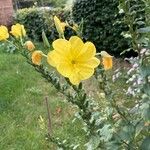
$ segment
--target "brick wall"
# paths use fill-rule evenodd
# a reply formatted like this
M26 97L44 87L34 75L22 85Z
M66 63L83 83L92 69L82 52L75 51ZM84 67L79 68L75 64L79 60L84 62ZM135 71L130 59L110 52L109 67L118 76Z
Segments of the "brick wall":
M12 22L13 8L12 0L0 0L0 25L5 25L10 26Z

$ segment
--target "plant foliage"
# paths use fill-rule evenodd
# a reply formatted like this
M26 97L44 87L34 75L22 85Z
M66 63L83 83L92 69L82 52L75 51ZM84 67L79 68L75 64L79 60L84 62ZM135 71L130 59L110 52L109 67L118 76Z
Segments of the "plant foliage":
M119 56L122 51L131 47L130 36L125 35L123 34L124 32L129 30L127 23L123 21L124 13L123 9L119 11L119 0L95 0L91 1L87 0L76 0L74 3L72 14L75 21L76 22L80 22L82 17L84 21L83 34L83 39L93 41L97 48L97 51L106 50L116 56ZM136 13L136 19L140 20L139 21L138 24L143 23L141 20L143 21L144 15L145 15L143 10L144 10L143 4L144 4L142 0L138 1L132 1L129 7L131 8L132 13ZM137 20L136 21L137 24Z

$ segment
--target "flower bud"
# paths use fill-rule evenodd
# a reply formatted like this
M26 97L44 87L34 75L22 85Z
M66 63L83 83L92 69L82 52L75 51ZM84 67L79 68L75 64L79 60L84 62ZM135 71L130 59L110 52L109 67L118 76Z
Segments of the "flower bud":
M30 51L33 51L35 48L34 44L30 41L26 41L25 43L25 47Z
M32 54L32 60L33 64L38 65L42 64L41 63L43 52L41 51L34 51Z

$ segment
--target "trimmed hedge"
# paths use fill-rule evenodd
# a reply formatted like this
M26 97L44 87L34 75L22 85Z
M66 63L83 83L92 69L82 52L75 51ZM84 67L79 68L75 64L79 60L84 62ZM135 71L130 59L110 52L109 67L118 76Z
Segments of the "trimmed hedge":
M83 39L93 41L97 48L97 51L105 50L114 55L120 55L120 51L121 52L129 47L129 40L126 39L121 35L122 31L127 31L128 27L121 22L121 17L118 12L119 12L118 7L119 3L118 0L91 0L93 1L85 0L76 0L74 3L72 12L74 21L78 23L79 21L80 23L82 17L84 21L83 30Z
M119 13L119 9L118 8L119 4L119 0L75 0L72 10L72 12L73 18L76 23L80 23L82 17L84 21L83 28L83 37L85 40L89 40L93 42L96 45L97 51L105 50L112 54L116 56L119 56L121 52L130 47L131 43L130 37L126 38L128 37L125 38L122 33L128 31L128 26L124 23L123 19L124 17L124 13ZM145 17L145 13L144 8L145 8L145 4L143 0L131 0L130 6L131 12L135 13L135 28L138 28L144 26L143 22L144 22ZM130 51L130 56L134 55L134 53Z

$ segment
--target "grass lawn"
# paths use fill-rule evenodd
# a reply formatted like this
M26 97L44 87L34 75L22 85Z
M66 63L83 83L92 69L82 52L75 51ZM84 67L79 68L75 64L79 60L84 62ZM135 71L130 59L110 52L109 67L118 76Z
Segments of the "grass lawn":
M55 137L60 137L62 140L67 139L77 144L80 140L80 145L79 150L85 150L84 144L86 139L85 139L83 130L82 129L82 123L77 120L73 125L71 121L74 119L74 113L75 109L72 105L65 102L65 98L56 91L51 84L47 83L26 61L21 55L17 54L13 54L5 53L0 50L0 108L0 150L54 150L57 148L53 144L46 141L45 136L46 131L42 130L39 123L39 118L41 115L44 119L47 127L47 114L45 102L44 100L46 96L48 96L50 111L51 109L52 127L52 132ZM124 78L112 84L112 89L117 93L118 93L116 98L118 101L127 105L130 103L130 98L123 99L124 91L117 87L126 87ZM92 94L93 92L97 92L95 87L91 86L93 81L94 80L89 80L85 85L87 88L88 93ZM129 67L124 62L116 60L114 65L114 69L118 68ZM110 78L112 78L112 74L110 70L108 73ZM98 98L98 102L102 105L103 101L102 101L96 96Z
M26 62L24 58L18 54L12 54L4 53L0 52L0 150L40 150L55 149L54 145L45 141L45 132L40 129L39 121L38 121L40 114L46 122L47 116L46 108L44 100L45 96L48 96L49 104L51 110L52 124L53 135L61 137L61 139L67 138L77 144L77 141L81 141L81 146L84 140L83 132L81 128L81 124L77 121L74 125L69 121L73 119L73 113L74 108L72 106L68 106L62 97L58 95L57 91L48 83L28 64Z

